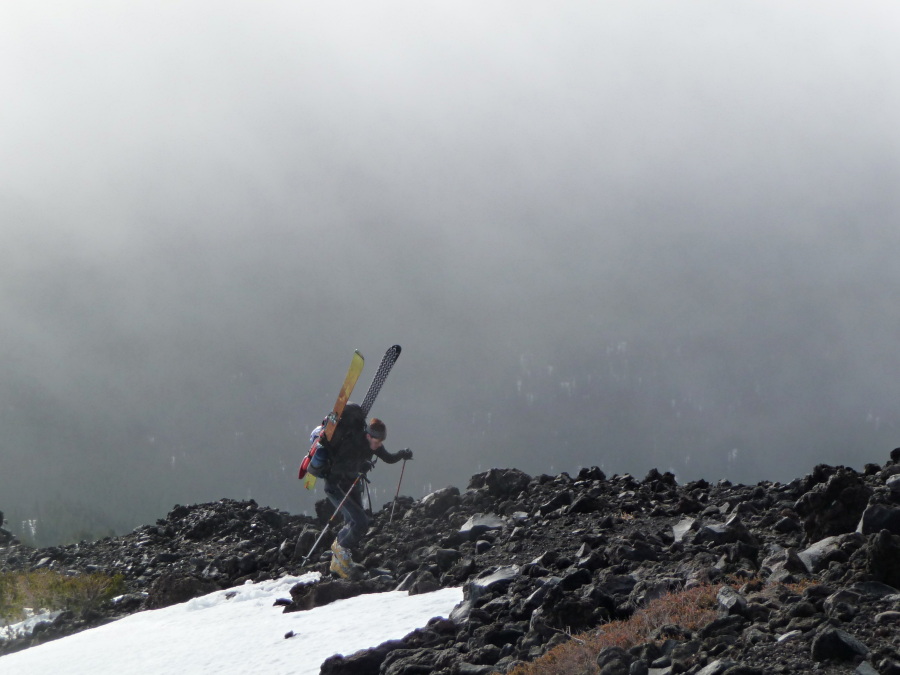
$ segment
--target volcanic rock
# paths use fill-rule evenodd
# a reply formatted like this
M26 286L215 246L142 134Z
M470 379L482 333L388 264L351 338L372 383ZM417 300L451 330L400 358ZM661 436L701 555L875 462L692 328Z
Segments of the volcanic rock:
M423 593L442 587L462 586L464 599L451 613L404 637L355 654L331 657L322 666L323 674L505 673L554 649L571 649L580 631L596 631L609 622L636 619L653 603L699 586L710 585L717 602L705 623L691 630L671 620L651 627L641 641L627 648L609 646L595 656L596 672L706 675L813 672L899 673L900 665L900 536L897 525L900 448L884 466L867 465L861 473L847 467L816 466L810 474L786 484L764 482L750 486L701 480L679 485L672 474L651 470L642 481L629 474L609 476L594 466L576 474L530 476L513 469L494 469L474 476L465 491L449 485L418 501L404 496L374 514L369 532L353 556L363 574L358 582L328 579L329 537L306 559L333 510L323 499L313 517L293 515L243 500L173 507L166 518L119 537L35 550L0 534L0 572L48 569L73 574L92 572L122 575L126 593L88 617L66 612L28 638L0 642L0 653L20 649L147 608L179 602L212 590L312 571L326 574L320 581L296 585L275 611L302 611L353 595L394 590Z

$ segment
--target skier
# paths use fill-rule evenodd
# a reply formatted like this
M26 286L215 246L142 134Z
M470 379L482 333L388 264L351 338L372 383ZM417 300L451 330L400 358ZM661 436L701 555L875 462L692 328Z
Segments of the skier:
M386 438L386 425L379 418L373 418L365 423L361 407L349 402L345 407L336 437L328 450L329 463L322 473L325 483L325 494L344 519L344 526L339 532L331 547L333 555L329 571L343 578L349 578L352 564L351 551L358 545L368 529L369 517L363 505L362 497L365 474L373 468L373 456L389 464L412 459L412 450L404 449L392 454L385 449L383 443Z

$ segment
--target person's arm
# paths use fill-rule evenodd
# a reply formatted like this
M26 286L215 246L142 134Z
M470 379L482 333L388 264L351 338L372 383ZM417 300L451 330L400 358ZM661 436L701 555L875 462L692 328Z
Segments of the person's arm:
M393 464L403 460L407 460L412 459L412 451L408 449L401 450L396 453L391 453L386 450L383 445L376 450L375 451L375 455L387 464Z

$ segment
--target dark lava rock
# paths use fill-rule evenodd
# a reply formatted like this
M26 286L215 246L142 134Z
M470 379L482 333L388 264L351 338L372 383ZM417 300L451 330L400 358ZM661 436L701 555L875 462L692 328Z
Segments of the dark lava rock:
M65 613L27 639L0 642L0 655L81 630L139 610L179 602L213 590L315 570L326 574L319 582L299 585L271 611L303 611L358 594L397 590L423 594L448 585L463 587L463 601L449 614L406 636L360 652L329 658L322 666L322 673L396 675L506 672L570 642L577 633L638 615L653 600L702 584L713 584L718 605L705 624L690 630L671 621L653 626L645 642L626 649L610 647L596 656L596 673L717 675L818 672L900 673L900 645L895 638L900 621L900 539L895 527L900 501L900 448L884 466L867 465L861 473L847 467L816 466L810 474L786 484L764 482L750 486L700 480L679 486L671 473L651 470L642 481L630 475L607 476L597 467L581 469L575 478L566 473L531 477L514 469L494 469L474 476L465 491L449 485L418 501L403 496L373 515L370 530L353 557L360 569L359 581L329 579L330 536L309 554L332 510L324 499L316 505L316 518L293 515L247 501L223 500L206 504L175 506L163 519L117 538L34 550L0 533L0 572L41 569L122 575L125 594L90 614Z
M827 628L816 635L812 644L812 656L817 661L835 660L842 661L851 661L858 658L863 658L867 656L869 651L865 645L853 636L841 630L833 628Z
M469 489L475 489L486 488L491 497L503 498L517 495L528 487L531 482L531 477L516 469L491 469L490 471L473 476L470 480Z
M173 574L164 574L156 579L150 587L145 605L148 609L157 609L185 602L196 597L203 596L220 588L214 583L194 577L180 576Z
M834 468L820 465L813 472L811 481L824 480L813 486L796 501L795 509L804 519L804 525L809 541L813 542L827 537L851 532L855 530L873 492L872 488L865 484L864 477L845 467Z
M329 604L335 601L354 597L365 594L384 592L393 589L393 585L389 580L382 577L376 577L370 580L360 581L354 581L339 579L332 580L326 579L318 583L297 583L290 591L292 602L284 608L284 612L306 611Z
M885 530L871 536L865 549L866 571L871 575L872 579L900 589L900 536L894 535Z
M864 535L875 534L885 529L890 533L896 535L900 535L900 507L889 506L882 504L872 504L865 509L857 531Z

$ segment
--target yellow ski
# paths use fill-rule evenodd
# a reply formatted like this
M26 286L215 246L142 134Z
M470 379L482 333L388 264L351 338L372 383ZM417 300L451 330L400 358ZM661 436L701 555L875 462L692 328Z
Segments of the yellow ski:
M361 374L364 364L364 358L358 350L353 355L350 366L332 411L326 418L325 427L322 433L326 440L330 441L353 389ZM308 453L301 463L298 478L304 481L304 487L311 490L316 484L316 477L307 471L309 464L315 454L319 439L315 439Z

